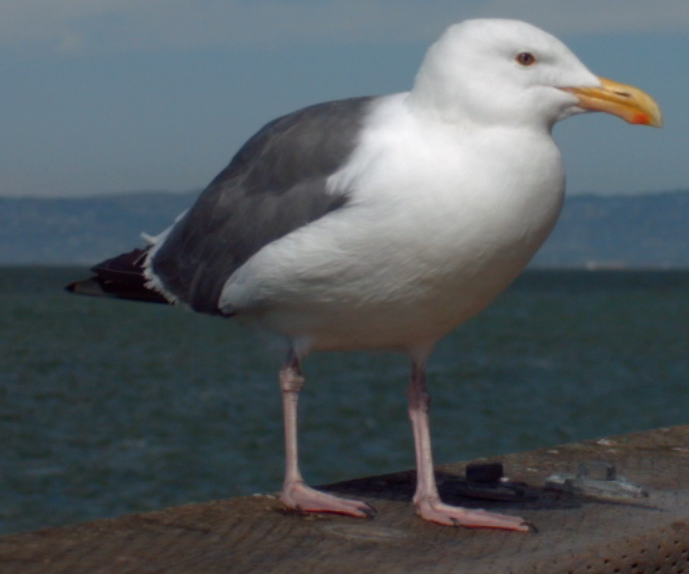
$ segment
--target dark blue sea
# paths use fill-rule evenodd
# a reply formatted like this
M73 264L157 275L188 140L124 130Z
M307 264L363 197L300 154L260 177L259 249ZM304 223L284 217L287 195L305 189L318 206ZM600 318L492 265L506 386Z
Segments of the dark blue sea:
M9 533L182 504L278 490L283 476L281 405L276 374L282 358L279 349L226 320L200 316L172 307L71 296L61 290L64 283L86 276L84 268L0 268L0 533ZM664 426L689 423L689 271L531 271L522 276L492 307L441 342L430 364L429 383L433 399L432 422L436 462L443 463ZM407 361L401 355L350 353L313 356L304 364L307 381L300 406L302 466L307 480L315 485L414 467L413 445L406 412Z

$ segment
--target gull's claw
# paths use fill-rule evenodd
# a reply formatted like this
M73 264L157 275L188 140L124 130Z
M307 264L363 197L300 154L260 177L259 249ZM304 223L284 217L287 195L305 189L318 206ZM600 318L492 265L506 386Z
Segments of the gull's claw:
M339 497L315 490L303 482L299 481L284 485L280 500L287 508L303 512L314 512L333 513L362 518L372 519L376 513L375 508L366 502Z
M477 527L502 529L528 532L536 529L531 524L518 517L488 512L484 510L474 510L448 505L437 499L425 498L417 502L417 514L426 520L449 526L479 528Z

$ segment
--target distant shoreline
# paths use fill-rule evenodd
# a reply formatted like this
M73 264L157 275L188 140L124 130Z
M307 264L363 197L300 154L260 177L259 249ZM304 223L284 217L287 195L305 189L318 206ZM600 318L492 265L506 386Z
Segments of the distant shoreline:
M651 266L625 267L598 265L594 267L588 266L566 265L529 265L521 273L559 272L566 273L571 272L595 274L614 274L621 275L627 273L631 274L640 273L689 273L689 266ZM17 269L82 269L87 270L101 261L86 262L36 263L28 262L6 263L0 262L0 270Z
M73 198L32 198L0 197L0 265L90 265L141 245L141 233L157 234L167 228L178 214L189 208L199 193L195 191L183 193L149 192ZM536 255L530 268L564 269L627 269L656 270L689 268L689 191L658 192L622 196L580 195L567 197L559 222L541 250Z

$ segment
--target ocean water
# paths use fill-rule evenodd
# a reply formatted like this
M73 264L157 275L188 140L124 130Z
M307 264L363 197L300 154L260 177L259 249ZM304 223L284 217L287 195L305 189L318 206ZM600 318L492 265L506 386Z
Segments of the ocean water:
M83 268L0 268L0 533L9 533L176 505L280 489L283 462L280 395L276 376L282 357L278 350L229 321L197 315L170 307L72 296L61 291L63 284L86 275ZM529 271L489 309L442 341L429 364L429 385L433 399L432 424L436 462L442 463L663 426L689 423L689 272ZM404 357L388 353L315 355L305 362L306 385L300 402L302 468L309 483L317 484L412 468L414 457L405 399L408 367Z

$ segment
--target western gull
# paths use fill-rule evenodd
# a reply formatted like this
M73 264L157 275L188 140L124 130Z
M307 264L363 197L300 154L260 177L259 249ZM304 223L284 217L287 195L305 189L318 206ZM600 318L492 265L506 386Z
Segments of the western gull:
M182 304L198 312L234 318L277 333L289 342L288 358L278 373L284 408L286 471L280 500L288 509L369 517L375 512L369 504L317 491L306 484L299 469L297 443L297 398L304 381L299 365L310 352L383 349L405 353L412 363L408 399L416 453L417 485L413 500L420 517L439 524L527 531L530 525L522 518L447 505L439 497L434 475L428 414L430 403L426 385L426 363L436 342L483 309L515 279L550 233L561 209L565 184L561 155L550 133L555 122L586 111L607 111L631 123L661 126L659 106L641 90L595 76L555 37L525 22L501 19L474 19L450 26L428 50L410 92L321 103L273 120L251 137L190 208L159 236L147 237L149 245L94 266L95 277L67 286L73 292Z

